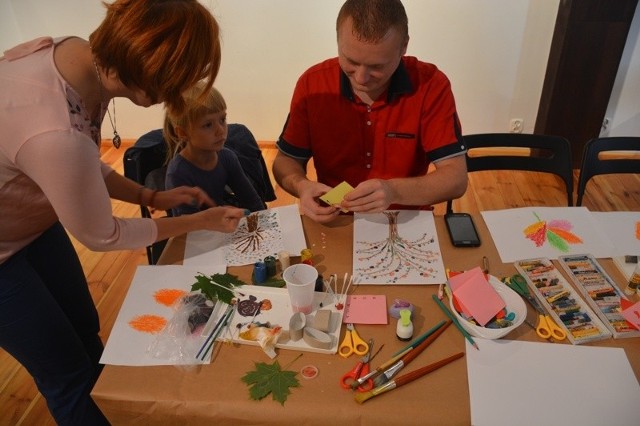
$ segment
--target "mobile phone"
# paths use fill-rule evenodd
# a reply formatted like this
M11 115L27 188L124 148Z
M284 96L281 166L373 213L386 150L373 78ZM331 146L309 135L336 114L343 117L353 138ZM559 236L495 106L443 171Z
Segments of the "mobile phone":
M447 228L452 244L457 247L475 247L480 246L481 242L473 221L471 216L467 213L449 213L445 215L445 220Z

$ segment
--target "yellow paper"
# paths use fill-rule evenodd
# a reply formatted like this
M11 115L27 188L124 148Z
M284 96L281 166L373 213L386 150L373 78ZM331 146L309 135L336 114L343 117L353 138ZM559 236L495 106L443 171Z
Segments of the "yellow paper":
M354 190L354 189L350 184L344 181L320 197L321 200L328 204L332 206L339 206L343 199L346 194ZM344 208L343 211L347 211Z

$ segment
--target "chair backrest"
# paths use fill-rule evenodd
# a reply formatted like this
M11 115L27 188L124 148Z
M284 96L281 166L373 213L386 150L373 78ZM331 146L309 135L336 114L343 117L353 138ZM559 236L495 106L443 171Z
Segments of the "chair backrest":
M491 170L515 170L545 172L557 175L564 181L567 193L567 206L573 206L573 176L571 156L571 147L568 140L560 136L510 133L490 133L488 134L476 134L463 136L463 140L467 149L466 160L468 172ZM529 148L529 155L520 155L507 148ZM491 148L486 154L474 155L474 148ZM452 212L452 200L448 200L447 205L447 212Z
M263 202L273 201L276 199L275 192L270 179L267 166L257 142L250 130L245 125L235 123L228 125L228 135L224 146L235 152L243 170Z
M124 154L123 163L125 176L141 184L157 190L164 190L164 177L160 180L156 179L159 174L156 171L163 168L166 158L167 147L163 138L161 129L157 129L145 134L138 139L133 146L127 149ZM147 181L148 175L153 172L154 183Z
M165 161L167 148L162 135L162 130L158 129L147 133L139 138L132 147L128 148L125 152L123 158L124 175L140 184L156 190L164 190L165 186L164 183L166 171ZM156 264L166 244L166 240L154 243L146 248L147 255L149 264ZM142 218L151 218L151 213L147 206L140 206ZM171 217L171 212L167 210L166 214Z
M604 174L635 173L640 173L640 137L605 137L601 138L595 138L591 140L585 145L578 182L576 206L581 206L587 182L594 176ZM601 152L626 151L620 155L601 156ZM635 151L635 155L631 155L630 151Z

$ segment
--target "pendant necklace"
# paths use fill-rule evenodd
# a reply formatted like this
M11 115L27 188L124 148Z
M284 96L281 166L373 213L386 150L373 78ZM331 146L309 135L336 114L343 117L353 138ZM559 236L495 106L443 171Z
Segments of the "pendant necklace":
M110 121L114 136L112 140L113 145L117 150L121 145L121 138L117 132L117 128L115 102L115 97L113 100L113 119L107 104L106 111ZM99 84L100 104L102 106L103 92L103 87L97 64L94 58L93 62L95 69Z

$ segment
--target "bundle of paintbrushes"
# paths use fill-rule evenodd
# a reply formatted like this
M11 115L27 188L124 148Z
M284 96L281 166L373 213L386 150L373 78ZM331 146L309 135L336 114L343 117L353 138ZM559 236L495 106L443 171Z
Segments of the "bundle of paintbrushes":
M235 311L235 304L226 304L222 302L217 302L214 312L210 318L213 319L218 306L226 305L225 311L215 323L210 322L203 331L202 335L206 337L200 349L196 355L196 359L203 361L205 360L207 356L214 346L223 329L228 325ZM214 327L210 327L212 323Z
M398 352L389 360L366 375L353 382L350 387L355 390L369 379L373 379L375 388L369 391L358 394L355 398L357 402L361 403L375 396L410 382L431 372L463 356L462 352L397 378L396 380L392 378L412 361L440 336L452 322L450 319L446 321L442 321L426 332L417 338L407 346Z

